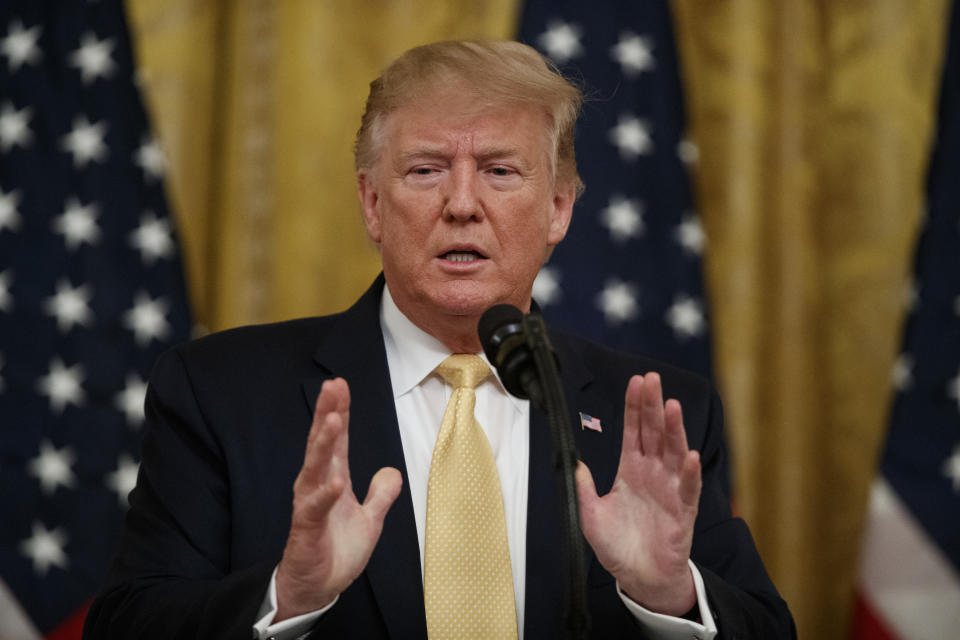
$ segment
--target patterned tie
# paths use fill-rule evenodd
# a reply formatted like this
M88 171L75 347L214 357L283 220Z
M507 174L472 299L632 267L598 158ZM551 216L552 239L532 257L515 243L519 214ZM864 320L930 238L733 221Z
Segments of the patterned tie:
M491 373L487 364L477 355L453 354L437 367L436 372L454 387L433 452L428 483L424 578L425 608L429 640L466 639L517 639L517 627L512 574L500 482L489 441L474 416L475 396L474 387Z

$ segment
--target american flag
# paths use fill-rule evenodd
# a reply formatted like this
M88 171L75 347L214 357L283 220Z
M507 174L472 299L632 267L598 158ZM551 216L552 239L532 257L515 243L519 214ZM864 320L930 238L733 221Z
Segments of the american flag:
M895 399L879 476L873 487L860 572L860 586L853 635L857 640L916 639L922 640L956 637L960 628L960 183L956 180L960 165L960 4L954 3L940 100L938 133L928 175L926 223L917 248L911 313L906 327L903 349L894 371Z
M77 637L84 609L100 584L121 529L127 494L135 482L146 377L159 351L189 336L189 317L176 242L163 191L164 157L151 135L135 84L131 46L121 0L93 2L7 0L0 5L0 476L2 520L0 548L0 638Z
M585 413L581 412L579 414L582 429L583 428L599 432L602 432L602 428L601 421L597 418Z
M706 239L691 197L686 167L696 160L697 147L684 137L684 113L671 17L668 2L626 0L604 3L602 8L577 0L531 0L525 3L519 38L549 56L570 78L581 79L589 96L576 131L577 164L588 189L576 205L571 230L537 278L533 294L549 322L623 350L642 352L711 376L707 312L702 280L701 259Z

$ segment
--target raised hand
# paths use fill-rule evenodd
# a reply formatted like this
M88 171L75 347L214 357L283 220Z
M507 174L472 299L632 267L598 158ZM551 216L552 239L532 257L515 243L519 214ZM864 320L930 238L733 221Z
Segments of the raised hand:
M324 383L317 401L303 465L294 484L293 514L290 531L276 577L278 609L274 622L319 609L330 603L354 581L363 570L381 533L385 515L399 494L402 483L400 472L393 468L381 468L373 477L364 504L358 503L352 486L348 464L348 431L350 395L346 380L338 378Z
M577 470L577 484L583 532L601 564L616 578L622 590L634 601L653 611L669 615L683 615L696 604L696 593L688 562L701 485L699 453L688 449L680 404L674 399L663 402L659 374L631 377L626 393L622 450L617 474L610 493L598 498L590 470L581 461Z

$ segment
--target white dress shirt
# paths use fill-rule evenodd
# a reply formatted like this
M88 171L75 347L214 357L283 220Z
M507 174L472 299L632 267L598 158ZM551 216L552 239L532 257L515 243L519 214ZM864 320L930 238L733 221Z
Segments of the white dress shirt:
M444 345L412 323L397 307L385 285L381 305L380 317L420 549L421 580L423 569L428 477L434 446L452 389L433 370L451 354ZM477 386L475 416L490 441L500 478L513 576L519 639L523 639L524 621L530 403L507 393L495 373ZM669 640L692 637L707 640L715 636L716 629L708 608L701 575L691 562L703 624L654 613L637 604L620 592L622 600L651 637ZM332 603L322 610L272 625L276 608L275 571L253 633L256 638L283 640L297 638L309 631L313 623Z

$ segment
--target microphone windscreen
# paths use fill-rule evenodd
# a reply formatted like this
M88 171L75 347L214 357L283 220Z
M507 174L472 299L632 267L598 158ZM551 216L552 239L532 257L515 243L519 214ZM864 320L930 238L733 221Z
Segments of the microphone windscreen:
M522 325L523 315L519 309L509 304L502 304L491 307L483 313L478 324L478 336L489 361L496 366L499 347L508 336L515 335L523 331Z

